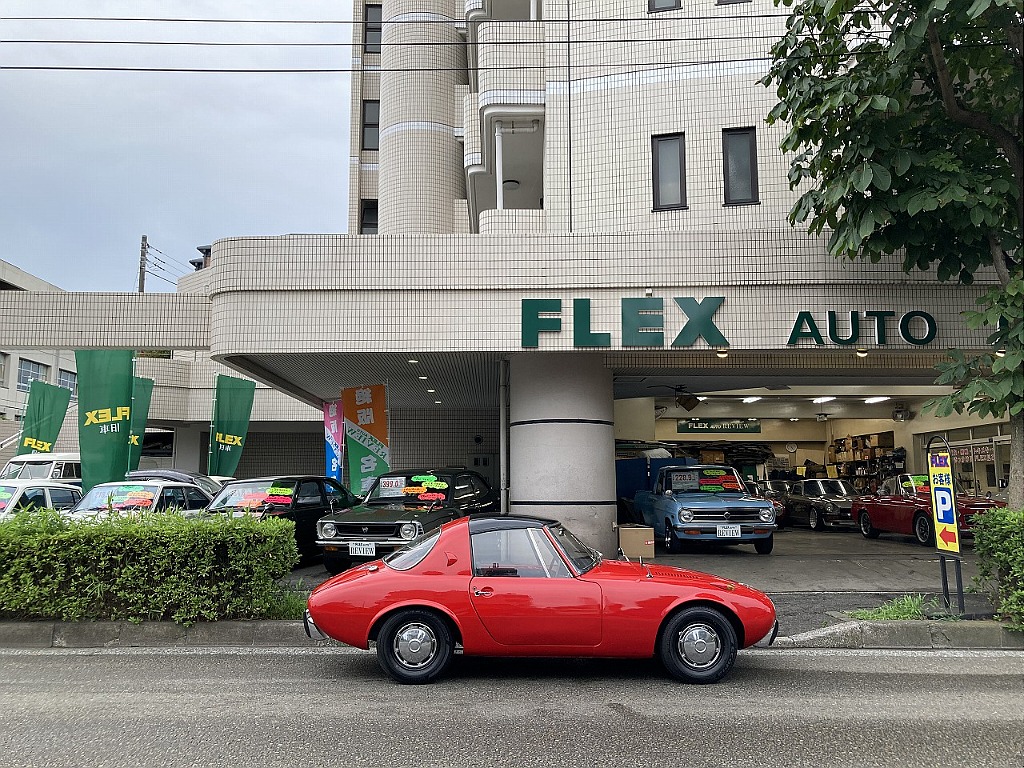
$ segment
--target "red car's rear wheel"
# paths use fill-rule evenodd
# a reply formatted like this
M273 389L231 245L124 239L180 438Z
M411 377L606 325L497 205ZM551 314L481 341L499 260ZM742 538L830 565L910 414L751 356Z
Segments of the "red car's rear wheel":
M396 681L407 684L416 684L430 682L445 670L454 654L451 634L446 624L436 614L423 610L404 610L389 618L382 626L377 638L377 651L378 661L383 670Z

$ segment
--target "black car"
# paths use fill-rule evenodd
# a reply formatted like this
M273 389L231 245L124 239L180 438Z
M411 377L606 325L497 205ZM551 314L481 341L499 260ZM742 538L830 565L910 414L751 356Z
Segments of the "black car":
M356 560L372 560L403 547L422 534L454 519L476 513L496 513L500 511L500 499L484 478L477 473L461 468L413 469L392 471L378 477L360 505L326 516L318 522L317 544L323 550L324 566L329 573L336 574L348 568Z
M210 513L246 514L258 517L269 516L283 517L295 522L295 536L300 555L306 558L320 553L317 544L317 521L322 517L351 507L359 503L359 499L346 487L331 477L290 475L228 482L220 491L208 507Z
M192 471L175 469L153 468L155 469L141 469L129 471L125 476L126 479L143 480L170 480L194 484L206 491L211 497L216 495L222 488L222 484L207 475Z
M790 523L803 523L809 525L813 530L820 531L829 526L853 526L856 522L851 514L852 498L858 494L848 481L836 479L809 479L792 482L788 491L782 500L786 508L787 517Z

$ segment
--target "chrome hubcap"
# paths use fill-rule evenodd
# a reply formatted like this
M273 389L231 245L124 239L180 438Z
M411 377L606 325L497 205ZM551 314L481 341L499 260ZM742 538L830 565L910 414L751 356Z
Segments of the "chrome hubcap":
M701 669L706 668L714 664L720 656L722 651L721 640L714 628L704 623L698 623L687 626L677 637L677 649L684 662L691 667Z
M411 669L421 668L432 660L436 654L438 645L436 637L430 627L424 624L416 622L404 626L396 633L393 644L393 648L396 659L404 666Z

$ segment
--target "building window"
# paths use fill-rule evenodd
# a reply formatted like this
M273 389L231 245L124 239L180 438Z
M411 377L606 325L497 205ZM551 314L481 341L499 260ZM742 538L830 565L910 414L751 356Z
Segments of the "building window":
M382 27L382 6L374 4L366 4L365 11L364 52L370 54L381 54Z
M377 234L378 230L378 200L361 200L359 234Z
M17 389L20 391L28 391L33 380L41 380L45 382L48 377L48 366L43 365L23 358L19 360L18 378Z
M682 8L682 0L648 0L648 8L649 12L655 12L678 9Z
M379 115L380 101L372 100L363 101L362 118L362 149L375 151L379 149Z
M758 203L758 192L756 138L755 140L755 128L723 129L723 150L725 193L725 205L732 205Z
M5 387L7 380L7 374L8 354L0 352L0 387Z
M77 396L77 374L74 372L62 369L58 369L58 376L57 385L70 390L73 398Z
M686 208L684 133L652 137L653 176L654 210L682 208Z
M752 2L752 0L716 0L716 4L719 5L742 3Z

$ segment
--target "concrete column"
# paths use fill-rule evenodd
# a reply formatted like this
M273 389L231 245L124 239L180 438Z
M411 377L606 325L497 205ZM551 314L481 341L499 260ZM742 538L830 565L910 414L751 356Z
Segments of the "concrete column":
M613 526L616 519L612 375L599 355L534 353L515 356L510 361L510 409L509 444L510 466L510 512L558 519L590 545L602 551L606 557L615 558L617 542Z
M461 145L454 132L463 122L463 103L457 99L458 87L468 82L465 48L455 22L464 16L464 5L451 0L384 0L380 84L380 129L378 177L379 234L442 234L456 231L455 200L465 198L465 178Z

